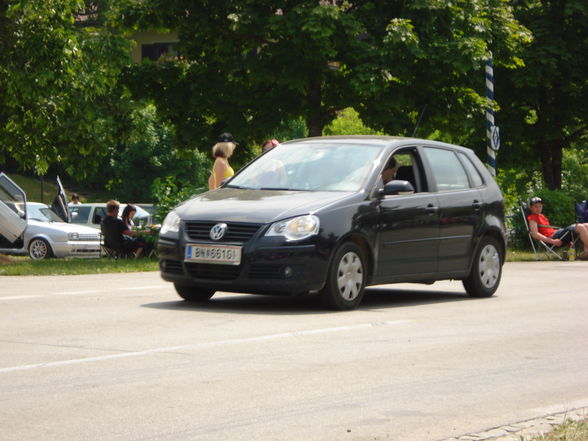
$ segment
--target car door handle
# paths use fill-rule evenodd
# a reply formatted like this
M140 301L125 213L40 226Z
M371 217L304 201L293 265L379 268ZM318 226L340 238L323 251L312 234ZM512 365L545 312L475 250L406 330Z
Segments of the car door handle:
M480 201L476 200L474 200L472 204L472 206L476 211L481 209L482 205L482 203Z
M425 211L429 214L434 214L438 212L439 208L439 207L432 204L428 204L425 209Z

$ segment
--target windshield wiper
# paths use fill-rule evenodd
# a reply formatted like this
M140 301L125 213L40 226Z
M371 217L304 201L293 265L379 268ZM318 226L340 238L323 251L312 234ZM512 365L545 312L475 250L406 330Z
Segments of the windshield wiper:
M290 191L294 190L293 188L279 187L260 187L259 190L268 190L285 191Z

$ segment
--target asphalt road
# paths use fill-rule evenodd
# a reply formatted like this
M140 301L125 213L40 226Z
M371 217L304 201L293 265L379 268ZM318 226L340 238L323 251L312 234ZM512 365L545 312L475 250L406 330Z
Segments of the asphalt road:
M156 273L44 277L0 277L0 437L1 441L128 440L298 440L303 441L374 440L426 441L443 439L588 405L588 319L587 262L507 263L499 292L490 299L469 299L458 282L440 282L433 285L388 285L369 289L359 310L341 313L324 311L316 299L271 297L219 293L205 306L195 307L179 300L170 284L163 282Z

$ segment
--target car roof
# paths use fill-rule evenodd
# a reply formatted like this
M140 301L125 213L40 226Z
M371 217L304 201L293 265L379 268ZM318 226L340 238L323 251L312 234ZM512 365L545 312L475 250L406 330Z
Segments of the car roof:
M107 204L106 202L95 202L93 203L82 203L74 205L70 205L69 207L70 211L72 208L75 209L75 207L103 207L105 208ZM134 205L137 209L137 215L140 216L149 216L150 214L143 208L137 204L132 204L130 205ZM121 213L124 208L124 207L130 204L125 203L120 203L121 209Z
M435 146L449 148L466 151L471 149L465 147L446 143L438 141L410 137L392 136L368 135L347 135L345 136L322 136L318 137L302 138L286 141L280 144L303 143L322 143L335 141L339 143L348 143L378 145L382 147L390 147L410 144Z

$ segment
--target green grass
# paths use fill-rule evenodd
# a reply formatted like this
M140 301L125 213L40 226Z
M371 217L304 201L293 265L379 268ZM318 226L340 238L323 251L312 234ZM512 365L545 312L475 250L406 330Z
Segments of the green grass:
M9 172L8 177L16 183L25 193L28 201L35 202L42 202L49 205L53 202L57 193L56 179L52 178L45 178L42 182L40 178L30 177ZM85 202L107 200L111 198L104 191L104 195L99 193L89 195L80 194L80 201ZM68 199L71 200L72 191L65 189Z
M8 174L8 177L14 181L26 193L27 201L40 202L50 205L54 199L57 193L57 187L55 184L55 180L44 180L42 184L40 178L33 178L16 174Z
M159 271L157 258L148 258L121 260L114 260L109 258L91 259L70 258L62 259L50 259L39 261L33 261L27 256L5 256L0 254L0 276L5 275L65 275L88 274L123 272ZM522 251L516 251L508 250L506 258L506 262L527 261L535 261L535 257L532 252ZM541 260L547 260L543 256Z
M588 441L588 420L586 419L577 422L569 421L555 428L553 431L541 436L534 438L534 441Z
M535 255L532 251L520 250L507 250L506 258L506 262L534 261L536 261ZM559 260L553 256L547 256L543 253L540 260L544 261L551 260Z
M50 259L39 261L35 261L26 256L6 256L0 255L0 275L16 276L37 275L67 275L127 272L158 271L158 260L154 258L127 259L117 260L108 258L92 259L69 258L55 259Z

